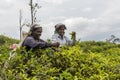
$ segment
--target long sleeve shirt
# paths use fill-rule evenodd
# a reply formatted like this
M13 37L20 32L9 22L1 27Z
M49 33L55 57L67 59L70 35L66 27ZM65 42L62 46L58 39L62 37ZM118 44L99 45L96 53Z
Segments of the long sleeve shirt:
M36 41L32 36L30 36L26 38L23 43L22 46L25 46L27 50L27 51L31 49L41 48L45 48L50 47L53 45L51 44L50 44L41 39L38 40L40 41Z
M60 46L67 45L72 45L73 43L69 38L64 35L63 36L63 40L59 34L55 34L53 35L52 36L52 42L59 42L60 44Z

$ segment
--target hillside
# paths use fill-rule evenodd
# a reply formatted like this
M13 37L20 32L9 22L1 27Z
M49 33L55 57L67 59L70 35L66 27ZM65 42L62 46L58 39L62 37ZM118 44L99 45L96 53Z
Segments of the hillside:
M15 39L2 35L0 35L0 45L8 44L19 43L19 40Z
M11 52L8 47L8 43L9 45L11 41L10 42L8 38L5 38L5 42L3 46L1 47L0 48L0 78L3 80L119 80L120 78L120 45L107 42L97 41L99 42L93 41L89 41L77 42L75 46L66 47L66 46L59 48L56 50L56 48L50 48L43 50L31 51L27 52L23 49L18 49L14 52L16 53L14 57L10 60L8 60L9 54ZM7 66L5 66L5 62L7 62Z

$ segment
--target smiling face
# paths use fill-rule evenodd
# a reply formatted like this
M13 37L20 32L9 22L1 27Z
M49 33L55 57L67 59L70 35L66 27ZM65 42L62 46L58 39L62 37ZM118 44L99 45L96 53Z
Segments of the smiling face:
M35 29L32 34L35 39L39 39L41 35L42 31L42 27L39 27Z
M59 31L57 31L60 36L63 36L65 32L65 28L66 27L62 26L57 30Z

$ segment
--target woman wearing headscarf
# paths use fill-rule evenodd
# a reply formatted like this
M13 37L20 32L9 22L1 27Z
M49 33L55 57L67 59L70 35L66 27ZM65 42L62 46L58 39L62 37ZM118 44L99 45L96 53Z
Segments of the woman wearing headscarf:
M59 43L57 42L52 43L48 43L41 39L40 38L42 31L42 27L40 26L41 25L36 24L32 25L30 32L31 33L27 36L22 44L23 47L24 45L27 51L31 49L41 48L41 49L49 47L58 47L59 45Z
M64 24L60 23L59 23L55 25L55 31L53 36L52 34L52 42L59 42L60 44L60 46L67 45L73 45L73 42L67 37L65 35L66 26Z

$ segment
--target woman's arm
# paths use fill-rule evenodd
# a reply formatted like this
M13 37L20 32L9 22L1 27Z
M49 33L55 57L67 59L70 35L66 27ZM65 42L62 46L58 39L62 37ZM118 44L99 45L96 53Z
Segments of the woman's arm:
M69 38L65 36L66 41L67 45L74 45L75 43L76 42L69 39Z
M58 42L57 37L59 36L55 35L52 35L52 43L57 42Z
M41 48L45 48L54 46L55 47L60 45L57 43L53 43L53 44L45 42L46 41L40 40L38 41L40 42L34 41L36 40L32 37L27 37L24 42L23 45L26 46L31 47L29 48L34 48L38 47Z
M24 42L23 45L23 46L27 46L31 48L41 47L42 48L46 46L51 46L51 45L46 43L46 42L42 41L36 42L38 41L34 41L36 40L32 37L27 37Z

